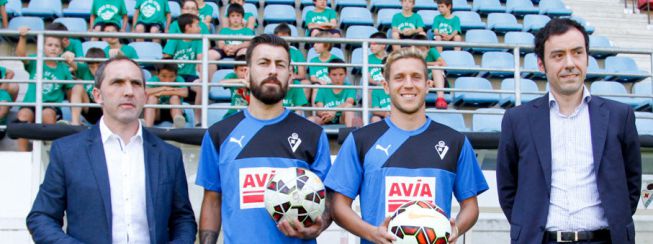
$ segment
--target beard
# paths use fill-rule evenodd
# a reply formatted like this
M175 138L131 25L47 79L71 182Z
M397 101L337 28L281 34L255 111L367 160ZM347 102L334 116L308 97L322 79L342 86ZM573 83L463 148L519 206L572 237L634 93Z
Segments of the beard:
M274 76L269 77L258 83L251 80L250 77L251 94L255 97L260 101L267 105L272 105L277 103L282 100L286 96L287 90L287 85L285 86ZM265 84L274 84L278 86L278 88L267 86L269 87L265 87Z

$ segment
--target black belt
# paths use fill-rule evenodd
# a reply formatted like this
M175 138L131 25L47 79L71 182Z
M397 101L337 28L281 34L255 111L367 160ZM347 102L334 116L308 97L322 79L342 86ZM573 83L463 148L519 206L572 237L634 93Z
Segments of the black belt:
M562 231L546 231L545 234L546 242L551 242L555 241L561 243L567 242L590 241L610 241L610 231L607 229L599 229L601 230L589 231L566 232Z

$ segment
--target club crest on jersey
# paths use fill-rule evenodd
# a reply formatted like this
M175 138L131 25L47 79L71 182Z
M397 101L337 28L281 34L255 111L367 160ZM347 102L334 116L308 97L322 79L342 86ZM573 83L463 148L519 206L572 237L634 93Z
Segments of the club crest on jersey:
M407 202L419 200L434 203L435 197L435 190L436 188L435 177L415 177L393 176L385 176L385 213L387 217L394 212L398 207Z
M264 204L264 192L266 184L275 174L278 168L262 167L255 167L251 168L239 168L239 186L240 209L261 208L265 207Z
M292 133L290 137L287 139L291 148L293 152L294 154L295 152L302 142L301 137L300 139L297 133Z
M439 141L437 145L435 145L435 149L441 159L442 160L443 160L447 153L449 149L449 148L444 141Z

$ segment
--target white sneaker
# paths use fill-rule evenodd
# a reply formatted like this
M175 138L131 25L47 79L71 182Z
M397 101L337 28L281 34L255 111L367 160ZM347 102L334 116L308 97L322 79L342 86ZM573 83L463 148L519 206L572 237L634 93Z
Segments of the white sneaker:
M186 125L186 120L184 116L182 115L178 115L173 118L173 127L176 128L184 128Z

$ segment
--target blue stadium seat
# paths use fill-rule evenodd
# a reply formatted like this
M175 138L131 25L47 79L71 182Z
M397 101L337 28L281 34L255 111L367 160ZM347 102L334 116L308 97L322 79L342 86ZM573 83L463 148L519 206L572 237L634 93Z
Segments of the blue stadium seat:
M129 19L131 19L132 18L135 11L136 1L137 0L124 0L125 4L128 14Z
M595 29L594 26L590 25L591 24L584 19L576 15L572 15L574 16L570 16L569 18L576 21L582 25L584 25L583 26L588 34L590 34L594 33Z
M401 5L400 1L392 0L370 0L370 10L374 12L377 12L378 10L386 8L401 9Z
M23 8L21 11L22 16L34 16L49 19L53 19L57 17L62 17L62 5L61 0L30 0L27 8Z
M632 98L639 104L634 108L637 110L650 110L653 106L653 98L651 98L653 94L651 86L651 81L652 80L649 79L642 81L633 84L632 91L633 95L644 95L649 97L647 98L642 97L640 98Z
M56 19L52 22L60 23L64 25L70 32L87 32L88 30L88 25L85 19L81 18L69 17L61 17Z
M11 18L8 24L8 29L13 30L18 30L18 28L25 26L30 28L31 30L35 31L39 31L44 30L44 24L45 26L43 19L38 17L34 17L18 16L20 17L15 17Z
M467 3L467 0L453 0L452 3L452 11L470 11L472 10L472 6Z
M533 49L534 41L534 35L528 32L524 32L518 31L516 32L507 32L504 37L504 43L509 44L518 45L531 46L529 47L521 47L520 50L521 54L525 54L526 52L531 50Z
M456 11L452 13L460 19L461 30L464 32L468 30L475 29L484 29L486 28L486 24L482 21L480 16L478 13L469 11Z
M340 29L346 29L346 27L353 25L366 25L373 26L373 18L371 12L367 8L349 7L344 7L340 13Z
M639 101L634 101L631 97L611 96L609 95L629 95L625 88L623 84L613 81L596 81L591 83L590 92L592 95L596 95L623 103L627 104L633 107L637 107L639 105Z
M499 1L500 0L473 0L472 9L472 10L481 14L486 15L490 13L505 13L507 8L503 7Z
M265 25L273 23L284 23L291 24L296 22L295 12L294 8L288 5L267 5L264 10L264 15L263 24Z
M340 48L333 47L330 52L333 55L341 59L341 60L345 60L345 56L343 52ZM307 56L307 61L311 61L310 60L319 55L315 52L314 48L312 48L308 51Z
M491 106L499 102L501 96L497 93L482 93L476 92L456 91L454 94L454 104L457 105L480 106ZM460 77L455 80L454 85L454 89L463 89L486 90L493 90L491 83L487 79L476 77Z
M92 5L92 1L86 0L71 0L69 3L67 8L63 9L62 13L64 17L76 17L83 18L87 19L90 18L90 14Z
M294 8L295 4L295 1L293 0L265 0L264 2L264 6L271 5L288 5Z
M590 35L589 38L590 55L596 58L600 59L615 55L615 53L608 52L604 51L596 51L592 49L601 48L610 49L614 47L612 43L607 37L603 36L594 35Z
M205 0L205 3L213 8L212 16L212 21L219 21L220 16L219 15L219 7L217 3L213 2L206 2Z
M598 74L600 73L604 73L605 71L604 69L600 68L597 61L594 57L590 56L587 57L589 57L588 62L588 67L586 76L586 80L589 81L594 81L602 79L606 76L603 75Z
M523 25L518 23L514 15L506 13L489 13L487 20L487 29L492 30L498 34L504 34L511 31L520 31L523 29Z
M482 56L481 64L481 68L504 69L514 69L514 58L513 54L505 52L485 52ZM483 71L480 76L488 78L501 78L514 77L514 71Z
M545 80L546 78L545 74L539 70L537 62L537 56L533 53L529 53L524 56L524 60L522 70L528 70L530 71L525 71L521 73L522 76L528 78L536 80Z
M226 114L228 110L226 109L209 109L207 112L207 122L209 126L214 124L217 122L221 121ZM228 106L231 104L227 102L223 102L221 103L214 103L210 105L224 106Z
M646 79L649 74L648 72L640 70L637 65L633 59L629 57L617 56L614 56L606 58L605 63L605 68L606 72L611 73L617 73L621 75L619 75L606 77L606 80L613 80L621 82L636 82L641 80Z
M346 31L345 38L350 39L369 39L370 36L378 31L377 29L371 26L363 26L355 25L353 26L349 26ZM346 44L345 46L346 50L350 50L356 47L360 47L362 45L360 44Z
M402 11L399 9L382 9L378 11L377 16L377 23L376 25L378 29L386 30L391 28L392 20L393 16L397 13L399 13ZM430 22L432 23L432 19ZM426 26L426 21L425 24Z
M524 92L539 92L538 86L534 81L529 79L521 78L520 80L521 100L521 104L524 104L537 98L542 94L524 94ZM512 106L516 104L516 99L514 93L503 93L500 95L501 99L499 105L502 107L507 107ZM514 83L515 85L515 80L512 78L508 79L504 79L501 83L501 90L514 90L515 88Z
M653 114L651 113L639 112L635 112L636 120L636 125L637 131L639 135L652 135L653 137Z
M230 91L228 88L216 86L212 86L210 89L209 94L209 98L212 100L220 102L228 102L231 100L231 96ZM233 72L233 69L220 69L222 70L217 70L214 74L211 80L211 83L218 83L222 80L223 80L226 75Z
M163 53L162 47L159 43L151 42L132 42L128 45L135 49L139 59L150 60L158 60L162 59L162 51ZM143 63L146 67L153 66L153 64L147 64Z
M533 3L529 0L507 0L506 5L506 10L507 12L519 17L522 17L528 14L539 14L539 8L535 7L534 7Z
M541 0L539 3L540 14L544 14L544 15L556 17L563 16L568 16L572 15L572 11L568 8L565 5L561 0Z
M445 61L447 65L446 71L448 76L458 77L463 76L474 76L478 74L478 71L474 70L451 70L451 68L471 68L476 69L480 67L475 63L473 56L469 52L463 51L447 51L442 52L441 56Z
M493 44L499 44L498 39L496 35L493 31L487 30L470 30L465 33L464 42L474 43ZM465 49L475 53L481 53L491 51L502 51L501 49L495 48L483 48L471 47Z
M9 18L17 16L21 16L22 7L22 3L21 0L8 0L7 4L5 6L8 17Z
M259 0L245 0L245 5L250 4L255 5L257 7L261 6L260 5ZM228 0L227 3L229 2ZM220 0L216 0L218 1Z
M472 117L473 126L472 130L475 132L501 132L501 122L504 114L478 114L474 113ZM480 108L476 110L477 112L498 113L504 113L505 111L504 109L494 108Z
M313 6L314 8L314 4L312 0L301 0L300 4L300 8L302 9L309 6Z
M350 63L353 64L362 64L363 62L363 49L360 47L354 49L351 54L351 58ZM354 75L361 74L361 68L357 67L353 67L355 68L352 68L352 74ZM368 50L368 56L372 52Z
M336 0L335 3L335 7L336 11L338 11L345 7L361 7L366 8L367 6L367 1L365 0Z
M426 115L434 121L452 128L460 132L469 132L470 130L465 124L463 114L459 113L451 113L439 112L435 113L431 112Z
M141 69L143 73L144 78L146 81L151 79L152 75L149 71L145 69Z
M551 18L545 15L538 15L528 14L524 16L523 23L524 28L523 31L528 32L532 32L534 33L538 31L546 25L551 19Z
M415 7L414 5L413 11L418 12L421 10L436 10L437 12L437 4L432 0L415 0Z
M169 6L170 10L171 18L177 18L180 14L181 16L181 7L179 3L180 2L174 1L168 1Z
M108 43L107 43L103 41L87 41L82 43L82 48L85 55L88 50L89 49L95 47L102 49L103 49L108 46Z
M265 26L264 31L265 34L274 34L274 29L280 24L269 24ZM297 37L298 35L298 31L296 26L295 28L295 25L288 24L288 25L291 30L291 36L293 37Z
M433 22L434 18L438 15L440 15L440 12L436 10L421 10L417 12L422 18L425 26L425 29L431 29L432 27Z

